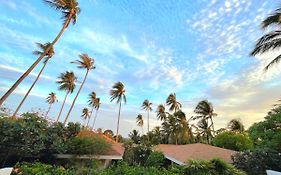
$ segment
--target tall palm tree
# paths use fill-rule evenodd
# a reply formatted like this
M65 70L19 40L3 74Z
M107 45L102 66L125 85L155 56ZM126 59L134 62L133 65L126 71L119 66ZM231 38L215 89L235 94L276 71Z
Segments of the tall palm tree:
M67 114L64 121L64 125L65 125L73 108L78 97L87 78L88 74L90 70L95 69L94 64L94 59L90 58L87 54L81 54L79 55L80 59L81 60L77 60L73 62L70 62L78 65L77 67L81 69L86 69L86 73L83 80L77 93L75 97Z
M204 119L206 118L202 118L198 121L197 126L194 126L193 124L194 129L195 127L197 131L197 135L200 136L201 136L207 140L205 141L209 144L211 143L211 139L213 138L211 125L208 124L208 120Z
M47 48L49 48L51 45L51 50L50 48L48 52L46 52L45 57L46 58L42 67L33 83L29 89L20 103L15 111L13 115L13 118L15 118L17 114L24 102L35 85L42 73L45 68L45 67L48 62L50 58L52 58L55 53L53 47L52 48L51 43L48 42L44 44L38 43L36 43L37 45L40 49L41 50L37 50L33 52L33 54L38 55L43 55Z
M76 86L77 77L75 76L73 72L70 72L66 71L65 73L61 73L59 77L58 78L57 82L59 85L59 90L66 91L66 93L60 110L56 121L58 122L60 118L62 112L67 98L69 94L73 93L74 90Z
M136 122L138 126L142 128L142 135L143 133L143 127L144 123L143 116L140 114L138 114L136 118Z
M213 117L216 117L217 115L214 111L212 103L207 100L202 100L204 101L200 101L197 105L194 111L197 116L193 117L193 119L201 119L203 118L207 120L210 119L211 123L211 125L210 125L212 128L214 133L215 129L214 128Z
M233 119L228 123L227 128L230 129L232 131L239 132L243 132L245 131L243 123L242 124L241 120L237 119Z
M44 53L40 55L37 59L28 69L25 73L21 75L21 76L11 87L1 98L0 101L0 105L1 107L4 102L17 87L30 73L46 55L49 51L52 48L62 35L65 30L68 26L71 21L74 25L76 23L77 17L81 10L78 6L78 4L77 0L44 0L46 3L63 14L62 19L64 20L63 25L60 31L51 44L44 52Z
M167 106L170 106L169 111L173 111L175 112L179 110L182 106L181 103L178 102L176 98L176 94L175 93L172 93L167 97L166 102Z
M150 131L149 128L149 112L152 111L152 106L151 108L152 103L150 102L148 102L150 101L146 99L146 101L145 99L142 105L142 109L146 111L147 111L147 117L148 129L148 133Z
M46 101L49 105L49 107L46 114L45 118L49 117L48 116L48 114L53 104L58 101L55 93L51 92L46 99Z
M280 49L281 45L281 33L280 29L278 29L270 32L259 39L256 44L255 47L251 53L252 56L256 56L256 55L265 53L269 51L274 50ZM278 26L278 28L280 28L281 20L281 8L278 8L275 12L269 15L262 23L262 28L264 29L268 27L274 26ZM273 60L263 69L267 70L272 66L277 63L280 62L281 58L281 54L280 53L277 57L273 58Z
M99 108L100 108L100 103L101 105L100 100L100 98L96 98L94 101L93 106L96 110L94 119L92 127L92 129L94 129L97 117Z
M157 112L157 116L158 120L165 121L167 117L165 110L165 106L161 104L159 105L158 106L156 112Z
M84 124L83 124L85 128L86 126L86 122L87 120L90 116L89 109L85 107L85 108L82 109L82 115L81 116L84 120Z
M143 117L141 114L138 114L136 118L136 122L139 127L143 127L144 122Z
M122 102L123 100L126 105L126 101L125 88L122 82L116 82L112 87L112 89L110 91L111 98L110 99L111 102L116 99L116 102L119 103L119 108L118 119L117 123L116 142L118 142L119 130L120 117L121 111Z
M91 119L94 108L94 102L96 98L96 93L95 92L91 92L88 97L89 98L88 103L88 104L92 109L91 110L89 119L87 125L88 126L90 119Z

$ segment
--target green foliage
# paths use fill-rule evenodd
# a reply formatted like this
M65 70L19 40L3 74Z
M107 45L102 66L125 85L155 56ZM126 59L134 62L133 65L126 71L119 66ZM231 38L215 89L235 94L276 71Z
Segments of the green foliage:
M242 151L246 150L251 149L253 148L253 144L252 141L247 134L248 133L241 133L229 131L225 131L217 135L213 140L213 144L216 146L224 148L238 151Z
M44 164L37 162L33 163L29 163L17 164L15 167L15 171L17 172L13 172L12 175L75 175L75 173L71 170L67 170L62 167L60 167Z
M74 137L70 139L69 140L67 144L67 151L65 152L72 154L90 154L94 155L97 154L101 154L105 152L109 149L111 145L105 140L97 136L93 136L91 137Z
M44 143L47 139L46 128L47 130L47 121L39 117L35 114L29 113L25 113L22 118L16 120L10 119L12 118L4 117L0 118L0 150L5 150L5 152L0 151L0 154L4 154L4 155L8 154L24 156L32 156L37 155L41 152L46 148Z
M249 131L248 131L250 136L254 142L255 146L258 148L268 148L272 150L281 151L281 114L280 110L276 110L272 111L271 111L267 117L265 117L265 121L253 124L249 129Z
M99 175L181 175L178 173L172 173L165 169L158 168L154 167L133 166L128 166L126 163L122 162L114 166L113 166L105 170L98 174Z
M219 159L213 159L209 161L201 160L193 160L191 161L184 167L183 174L188 175L246 175L244 172L240 171L231 165L226 163L223 161Z
M162 167L164 164L165 160L165 156L160 152L159 152L153 151L155 152L151 152L151 153L148 157L148 158L145 163L146 166L155 167Z
M131 144L133 145L128 145L126 148L123 158L126 163L130 165L141 165L143 166L147 160L151 152L151 148L147 146L143 145L139 145Z
M280 153L276 152L272 152L272 149L270 152L263 150L255 150L253 151L247 151L239 153L238 153L233 157L233 161L235 166L236 167L243 170L249 174L250 175L264 175L266 170L269 169L277 171L281 171L281 157Z

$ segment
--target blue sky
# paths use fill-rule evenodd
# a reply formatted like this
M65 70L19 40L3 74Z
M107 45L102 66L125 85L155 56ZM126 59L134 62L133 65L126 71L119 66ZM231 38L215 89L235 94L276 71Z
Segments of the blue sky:
M273 0L200 0L196 1L178 0L150 0L139 1L127 0L80 0L79 5L82 10L76 25L70 25L55 47L56 54L49 63L41 78L24 105L21 112L40 109L44 111L48 107L44 100L51 91L56 92L60 101L54 105L50 113L54 119L57 115L64 93L58 91L55 81L58 75L67 70L73 70L81 82L85 72L77 68L69 62L78 59L78 54L87 53L95 59L96 69L91 72L83 90L71 115L70 121L82 121L80 117L82 108L86 106L87 95L94 90L101 99L102 104L97 121L97 127L115 130L118 110L118 105L109 101L109 91L114 82L121 81L125 84L128 102L122 110L121 128L124 135L133 129L139 129L135 123L135 118L138 113L144 113L140 107L144 99L149 99L153 104L154 110L158 104L163 103L169 94L175 92L179 101L183 104L183 109L188 115L192 115L193 109L200 100L207 99L213 103L215 110L219 115L215 120L217 128L224 127L228 121L234 118L239 118L248 126L254 122L261 120L280 96L279 92L280 80L279 66L274 67L266 73L261 70L269 61L274 52L255 58L248 56L256 40L265 32L260 29L260 23L264 17L276 8L280 2ZM43 43L53 39L61 28L60 14L39 0L0 0L0 81L0 95L2 95L36 58L31 52L36 49L35 41ZM14 94L6 101L6 106L14 109L30 85L39 69L39 66L18 88ZM150 121L153 126L159 125L154 112ZM75 93L68 98L67 110ZM65 109L63 116L67 113Z

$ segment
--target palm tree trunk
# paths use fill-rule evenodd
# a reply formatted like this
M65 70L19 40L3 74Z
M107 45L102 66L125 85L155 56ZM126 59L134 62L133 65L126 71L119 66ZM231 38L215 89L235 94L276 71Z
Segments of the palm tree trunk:
M94 129L95 124L98 112L98 109L96 109L95 117L94 120L93 124L92 129Z
M90 115L87 123L87 127L88 127L90 120L92 116L93 110L94 109L93 107L90 113L92 113Z
M84 79L76 95L68 112L65 119L63 124L65 125L73 108L75 103L77 99L84 84L86 80L87 76L89 72L89 71L88 69L85 75Z
M149 135L149 109L148 112L148 122L147 120L148 126L148 130L147 134L148 138L148 142L150 140Z
M51 108L52 104L52 102L49 106L49 107L46 114L45 119L47 119L47 117Z
M118 103L120 103L119 108L118 118L117 125L116 140L116 142L118 142L119 132L119 125L120 121L121 107L121 101Z
M215 132L213 120L211 115L210 117L211 123L213 132Z
M69 93L69 92L68 90L63 101L62 106L58 115L56 122L58 122L61 114L63 110L67 97Z
M50 58L49 56L46 61L43 65L43 66L37 76L33 83L29 89L20 103L12 116L12 118L13 118L15 119L17 114L24 102L31 91L41 75L46 65Z
M49 47L45 50L43 54L41 54L38 58L28 69L25 73L21 75L21 76L11 87L1 98L0 101L0 107L2 106L4 102L11 94L17 87L30 73L37 65L45 56L49 51L55 44L61 36L67 27L70 22L73 15L74 15L74 11L72 11L69 15L67 19L62 28L58 34Z

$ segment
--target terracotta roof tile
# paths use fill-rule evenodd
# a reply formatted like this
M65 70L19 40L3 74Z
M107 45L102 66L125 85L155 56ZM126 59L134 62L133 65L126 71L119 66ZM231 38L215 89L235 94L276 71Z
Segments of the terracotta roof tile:
M163 153L164 155L181 162L186 163L190 160L209 160L215 158L219 158L229 163L232 163L231 156L237 152L230 150L217 147L205 144L197 143L196 144L178 145L172 145L162 144L158 145L154 148L155 150Z

